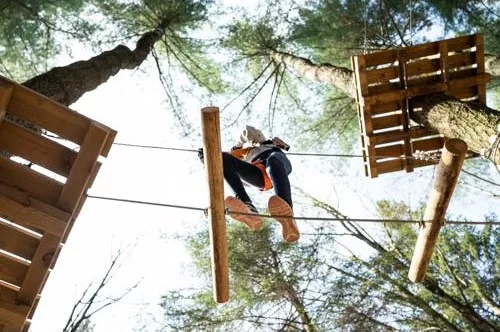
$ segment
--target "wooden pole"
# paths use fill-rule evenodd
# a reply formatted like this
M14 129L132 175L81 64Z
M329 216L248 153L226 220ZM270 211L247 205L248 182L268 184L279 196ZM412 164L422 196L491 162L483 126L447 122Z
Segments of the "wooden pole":
M409 271L408 276L411 281L420 283L424 280L427 269L434 250L441 227L443 223L447 208L453 193L463 162L467 148L466 143L459 139L450 139L445 142L440 162L436 169L435 178L433 186L424 215L425 227L420 229Z
M208 214L210 226L209 230L210 234L212 269L214 298L217 303L226 303L229 299L228 249L226 231L223 178L222 154L221 147L219 116L219 109L216 107L206 107L201 110L204 152L204 160L209 190L209 197L210 205Z

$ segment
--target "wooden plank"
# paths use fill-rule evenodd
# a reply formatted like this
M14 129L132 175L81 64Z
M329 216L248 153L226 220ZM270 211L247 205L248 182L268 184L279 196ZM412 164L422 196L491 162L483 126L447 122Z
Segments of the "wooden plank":
M359 55L353 57L354 61L356 79L355 80L357 84L356 88L359 93L360 93L360 97L365 95L368 94L368 84L366 71L365 56L367 55Z
M11 253L21 257L28 260L32 259L39 243L39 239L28 235L20 231L16 228L6 223L0 223L0 249Z
M490 75L485 73L481 74L478 73L476 76L450 80L448 83L448 89L453 89L469 87L471 86L483 84L483 85L491 80L491 76ZM453 73L450 73L450 77L451 75Z
M64 187L58 200L57 201L56 206L68 212L72 213L76 207L81 196L86 190L94 168L107 137L108 131L97 123L93 122L89 129L81 146L80 151L74 163Z
M475 76L456 79L451 79L453 73L450 73L450 80L446 83L441 82L431 83L421 86L412 87L406 90L399 90L370 95L371 96L365 96L365 104L369 105L378 104L383 104L406 98L415 97L440 92L444 92L450 89L454 89L467 87L475 85L484 84L491 80L490 74L479 74Z
M382 161L378 162L377 165L378 173L381 174L386 173L403 170L405 167L405 163L404 159L392 159L394 160Z
M25 319L27 316L30 308L28 306L17 303L16 298L17 292L0 286L0 325L6 326L10 328L16 328L20 329L24 323Z
M369 85L368 87L369 95L386 93L392 91L405 91L400 87L399 82L387 82L389 83L384 83L376 85Z
M26 275L28 270L27 266L15 260L9 258L3 255L0 255L0 279L12 284L17 285L21 285Z
M384 82L388 81L392 79L398 78L398 72L397 67L393 66L389 67L371 70L366 71L367 82L368 84Z
M13 88L5 87L0 86L0 123L2 123L5 117L7 111L7 107L11 99Z
M366 68L374 66L377 66L385 64L390 64L394 63L397 59L397 50L391 50L393 49L389 50L381 51L373 53L368 53L364 55L364 59Z
M439 42L432 42L428 43L422 44L406 47L400 50L399 51L399 58L403 58L407 61L409 60L416 59L424 57L428 57L438 53L439 51Z
M475 35L467 35L465 36L464 36L453 38L444 41L442 41L447 43L447 47L449 52L454 52L463 50L471 48L475 45Z
M441 73L436 72L436 73L431 75L431 74L415 77L417 76L415 76L407 81L408 83L408 87L410 88L414 87L425 86L429 84L430 83L438 83L442 82L441 75Z
M19 156L43 167L53 172L66 177L76 157L77 153L72 150L49 139L37 134L11 122L5 121L0 125L0 148L9 151L14 155Z
M471 66L475 64L476 52L462 52L451 55L448 56L448 68L464 67Z
M62 236L67 224L68 223L54 216L38 209L32 205L27 206L19 203L0 194L0 216L11 221L23 226L32 227L36 229L39 229L58 236ZM37 204L38 202L34 205L43 206L43 204ZM69 214L67 214L68 219L69 221Z
M474 59L477 64L477 73L481 74L485 73L484 47L484 39L482 34L476 34L474 38L476 46L475 59ZM486 83L478 85L478 99L481 104L486 105Z
M353 78L354 76L355 93L356 107L358 118L358 124L360 131L360 137L363 159L365 174L365 176L368 176L369 172L368 170L369 166L367 163L368 162L367 155L368 154L367 149L367 145L365 141L365 136L363 124L363 110L364 106L362 106L362 96L360 96L360 92L357 88L358 84L358 73L354 59L354 57L351 57L351 67L354 73Z
M451 139L446 141L439 164L436 170L435 178L433 186L424 215L425 227L420 229L408 274L409 279L413 282L423 282L427 269L435 248L441 227L443 223L448 205L451 199L464 159L467 148L466 143L458 139Z
M51 234L46 233L42 238L39 246L32 261L17 297L17 300L22 303L28 305L32 305L39 291L41 285L44 280L52 261L53 256L60 242L60 238Z
M13 161L0 157L0 182L17 188L30 194L35 198L50 204L54 204L57 200L63 188L62 184L25 166L19 164Z
M477 68L468 68L470 69L454 70L450 70L449 73L449 78L452 79L458 79L470 77L478 75Z
M402 125L403 123L402 114L393 114L393 115L378 117L372 117L371 121L373 126L374 131L375 130L386 129L393 127L397 127Z
M107 157L109 153L113 143L117 134L117 131L110 129L108 131L108 136L101 152L101 155L105 157Z
M425 74L434 73L440 70L440 59L438 58L436 59L424 59L412 62L408 62L406 69L407 77L418 76Z
M401 144L395 144L381 147L377 147L375 148L376 154L378 158L389 157L399 157L403 155L404 155L404 144L399 143Z
M407 132L399 130L390 131L373 135L370 139L371 144L376 145L384 144L403 140L407 138L415 138L424 136L429 134L428 130L424 128L412 128Z
M449 62L448 53L449 55L448 48L448 44L446 43L440 43L440 53L439 64L440 68L441 80L443 82L447 82L449 77L449 73L448 75L449 70L448 66Z
M224 197L224 190L222 164L222 157L220 132L219 111L218 107L206 107L201 110L202 120L203 145L204 149L205 169L208 183L210 207L208 211L211 252L212 274L214 299L218 303L226 303L229 299L229 283L228 250L226 227Z
M444 143L444 138L442 137L431 137L431 138L412 141L413 151L429 151L438 150L442 148Z
M78 113L71 110L67 107L18 84L0 77L0 85L15 87L8 109L9 113L20 117L40 126L43 128L75 143L80 144L83 140L86 131L90 123L90 119Z
M393 112L402 110L401 109L401 103L399 100L395 100L384 104L378 104L370 105L370 111L371 115L378 115Z
M446 94L454 97L458 99L463 99L475 97L477 98L478 94L478 91L477 86L472 86L470 87L461 88L455 89L450 89Z

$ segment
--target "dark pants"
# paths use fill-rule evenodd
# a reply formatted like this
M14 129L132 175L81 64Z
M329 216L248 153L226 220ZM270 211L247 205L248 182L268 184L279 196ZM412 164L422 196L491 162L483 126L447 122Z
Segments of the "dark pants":
M239 159L223 151L223 162L224 178L233 191L236 197L244 202L252 202L245 190L242 180L249 184L259 188L264 188L264 178L260 169L256 166L248 162ZM291 163L283 152L279 151L274 151L263 161L272 183L275 193L293 207L291 195L290 183L288 177L292 170Z

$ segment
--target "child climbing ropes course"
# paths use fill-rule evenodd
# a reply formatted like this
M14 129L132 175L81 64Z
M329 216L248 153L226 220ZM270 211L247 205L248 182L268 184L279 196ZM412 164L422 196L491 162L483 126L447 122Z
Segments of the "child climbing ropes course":
M293 217L293 205L290 184L288 177L292 170L291 164L284 151L288 151L289 146L278 137L267 139L261 131L247 124L235 145L230 152L222 152L224 179L231 188L235 196L226 196L225 205L229 210L229 215L234 219L243 223L251 230L258 231L263 227L263 220L244 187L244 183L257 187L262 191L274 189L275 194L270 197L268 203L269 213L281 224L284 241L288 243L296 242L300 236L299 230ZM203 162L203 153L200 148L199 157Z

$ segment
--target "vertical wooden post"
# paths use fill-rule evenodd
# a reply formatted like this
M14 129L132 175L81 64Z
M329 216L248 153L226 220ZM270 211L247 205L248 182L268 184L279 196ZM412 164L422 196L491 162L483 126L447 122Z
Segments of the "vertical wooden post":
M467 148L466 143L459 139L450 139L445 142L441 157L440 163L437 167L433 186L424 215L425 227L420 229L412 259L408 275L409 279L413 282L423 282L427 269L434 250L441 227L460 172Z
M211 248L212 271L214 290L214 298L217 303L226 303L229 299L228 247L227 243L225 213L224 198L222 155L221 146L219 115L219 109L216 107L206 107L201 110L202 116L202 124L205 168L208 182L210 207L209 208L210 238Z

